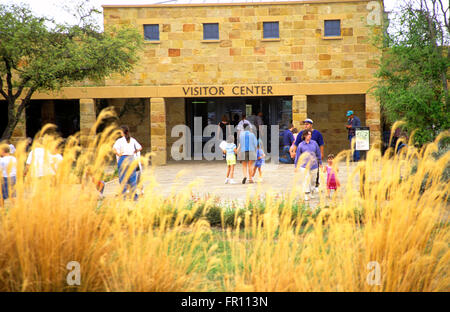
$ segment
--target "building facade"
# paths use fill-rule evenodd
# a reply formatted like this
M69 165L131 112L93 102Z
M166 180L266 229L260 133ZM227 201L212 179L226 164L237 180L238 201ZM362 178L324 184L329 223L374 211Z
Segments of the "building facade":
M153 151L152 164L164 164L171 159L170 147L179 137L171 137L174 125L185 124L193 130L195 117L202 117L202 125L218 124L224 115L230 120L262 112L264 124L286 128L292 121L297 128L302 129L301 122L306 118L314 119L314 128L322 132L325 142L325 154L338 152L349 147L346 127L346 110L353 110L364 125L370 127L371 143L380 139L380 106L368 92L374 81L374 75L381 52L371 45L370 36L381 24L383 1L341 0L234 3L135 5L104 5L104 27L130 25L139 30L145 43L141 59L132 73L123 76L115 75L105 80L102 86L67 87L57 93L37 94L33 97L35 108L25 113L29 116L40 114L41 121L54 119L59 110L74 123L66 132L75 131L77 127L85 134L93 124L100 109L106 106L115 106L119 109L127 105L134 109L123 110L121 122L129 125L132 133L142 144L147 152ZM36 118L25 117L14 136L24 136ZM195 138L192 130L193 141L209 139L202 136Z

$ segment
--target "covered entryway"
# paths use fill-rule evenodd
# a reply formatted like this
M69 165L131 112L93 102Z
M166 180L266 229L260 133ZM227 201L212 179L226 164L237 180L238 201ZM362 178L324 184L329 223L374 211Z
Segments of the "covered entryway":
M26 117L26 136L33 138L43 126L49 123L55 124L60 135L64 138L66 138L80 131L80 106L78 100L32 100L30 104L26 109L25 115Z
M245 113L248 120L253 123L256 116L260 111L262 114L263 124L267 126L267 144L266 151L270 152L271 140L271 126L278 125L280 130L286 129L292 121L292 97L233 97L225 98L185 98L186 116L186 123L191 130L191 150L192 156L197 158L201 155L194 155L194 142L202 141L202 148L215 134L211 136L197 136L194 132L194 117L200 117L202 122L202 131L209 125L218 125L222 118L226 118L235 128Z

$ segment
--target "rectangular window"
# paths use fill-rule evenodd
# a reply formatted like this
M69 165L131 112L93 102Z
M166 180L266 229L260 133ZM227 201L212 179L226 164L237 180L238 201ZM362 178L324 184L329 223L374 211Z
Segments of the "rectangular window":
M204 23L203 26L203 40L219 40L219 24L217 23Z
M339 20L325 20L324 23L324 36L327 37L337 37L341 36L341 21Z
M278 39L279 37L279 22L263 22L263 38L266 39Z
M160 40L159 33L159 25L157 24L150 24L148 25L144 25L144 39L147 41L158 41Z

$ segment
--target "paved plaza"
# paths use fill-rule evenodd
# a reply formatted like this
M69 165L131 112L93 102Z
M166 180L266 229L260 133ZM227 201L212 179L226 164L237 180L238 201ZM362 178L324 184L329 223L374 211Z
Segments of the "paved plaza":
M294 165L282 164L274 164L268 163L263 166L263 181L259 183L249 184L242 184L243 173L242 170L242 165L238 162L235 168L235 180L237 184L225 184L226 166L225 161L183 161L177 162L173 161L164 166L160 166L144 171L146 178L153 176L157 182L156 190L162 194L169 196L173 191L178 192L184 190L190 183L194 183L192 191L196 196L203 197L214 195L220 198L221 201L245 201L248 196L253 196L257 194L264 196L265 192L272 191L276 194L281 195L291 192L294 187L298 189L301 182L299 175L294 173ZM348 168L346 163L343 162L339 164L339 171L338 176L342 186L345 186L349 175L357 164L350 163ZM107 197L116 195L119 189L118 178L106 184L104 195ZM326 174L321 171L321 185L320 190L325 191ZM359 182L356 177L353 186L358 188ZM151 183L145 178L144 188ZM309 202L314 203L318 202L317 196Z

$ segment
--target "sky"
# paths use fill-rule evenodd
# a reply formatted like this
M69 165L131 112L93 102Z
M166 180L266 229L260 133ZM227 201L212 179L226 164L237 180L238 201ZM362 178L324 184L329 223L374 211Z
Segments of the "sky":
M75 21L73 17L62 9L63 6L68 4L71 5L79 1L69 0L0 0L0 4L23 3L28 4L34 13L39 16L45 16L54 18L59 23ZM89 0L93 5L100 10L102 10L101 5L110 4L149 4L161 2L165 0ZM403 0L384 0L386 11L390 11ZM231 0L215 0L209 2L243 2L245 1ZM102 16L99 16L98 21L102 25L103 23Z

